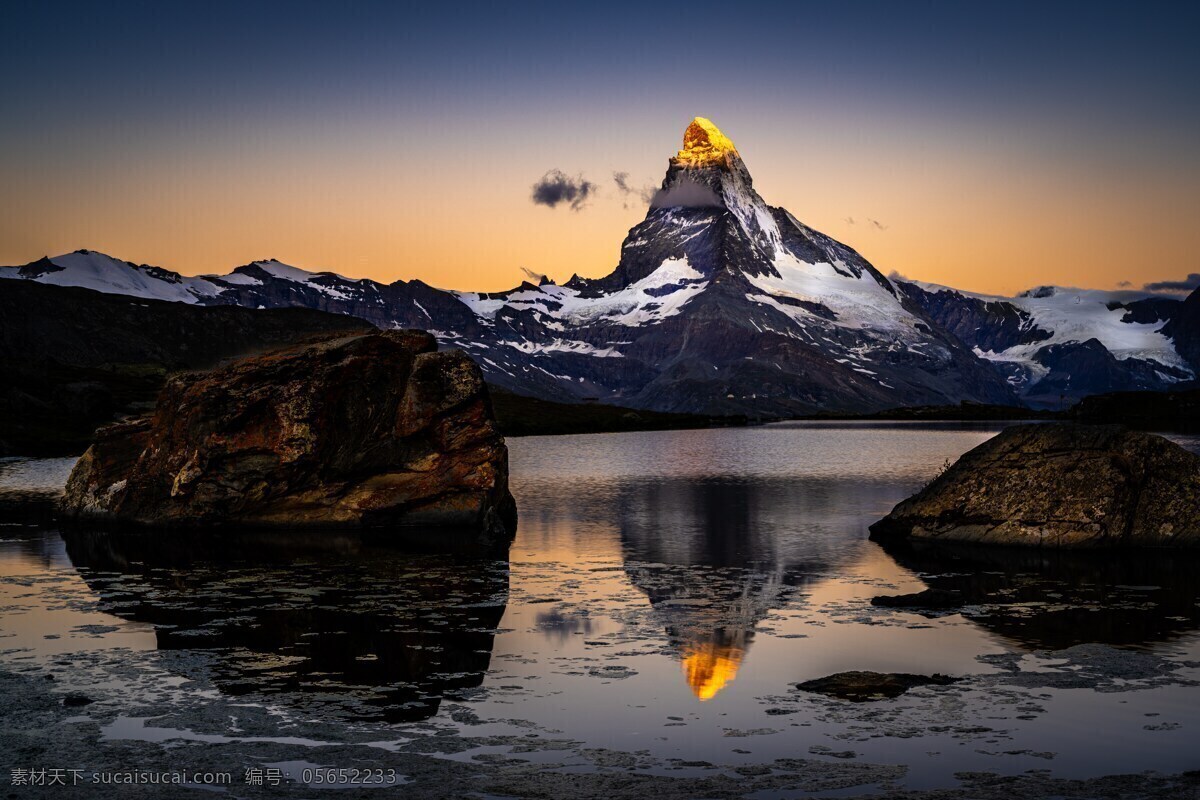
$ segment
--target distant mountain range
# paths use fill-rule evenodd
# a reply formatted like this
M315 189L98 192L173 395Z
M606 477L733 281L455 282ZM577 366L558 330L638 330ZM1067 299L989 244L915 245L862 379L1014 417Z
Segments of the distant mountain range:
M225 274L189 277L158 267L134 264L87 250L0 269L0 277L197 305L233 305L256 309L302 307L358 317L380 327L413 327L431 330L445 347L461 347L479 362L490 382L513 392L563 402L590 400L661 411L784 417L821 411L870 412L892 407L970 402L1054 407L1097 392L1174 388L1192 381L1200 364L1200 295L1183 300L1140 293L1040 287L1013 298L991 297L885 276L852 249L806 226L784 209L767 205L754 189L751 177L734 144L706 119L692 121L644 220L628 232L617 268L605 278L529 283L499 294L446 291L415 280L386 284L324 272L310 272L272 260L256 261Z
M1010 298L979 295L924 283L895 281L899 290L922 307L934 320L1005 377L1024 404L1044 408L1057 407L1091 395L1118 391L1169 390L1191 384L1200 365L1200 292L1184 300L1132 292L1114 292L1042 286Z

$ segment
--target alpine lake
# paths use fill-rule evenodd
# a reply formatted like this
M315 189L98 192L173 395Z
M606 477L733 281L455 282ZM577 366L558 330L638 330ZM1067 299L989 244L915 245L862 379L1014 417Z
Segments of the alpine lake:
M350 536L138 534L57 526L51 506L75 459L8 459L0 464L0 777L19 798L15 770L73 770L79 796L148 797L638 797L1196 797L1200 780L1200 559L1177 553L1063 553L1010 549L886 549L868 539L868 526L1004 424L793 422L755 427L509 439L512 483L521 521L506 554L437 547L417 553ZM948 676L954 680L860 703L799 689L797 683L854 670ZM229 772L227 785L106 785L91 776L134 769ZM932 586L962 593L961 607L936 610L874 607L872 597L917 592ZM1198 452L1200 438L1172 436Z

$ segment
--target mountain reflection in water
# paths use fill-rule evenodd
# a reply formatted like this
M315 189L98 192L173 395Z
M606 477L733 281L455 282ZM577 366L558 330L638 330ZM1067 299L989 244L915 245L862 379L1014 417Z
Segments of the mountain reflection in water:
M68 555L90 588L100 596L102 610L132 620L153 623L160 650L197 650L216 654L214 680L227 694L267 693L305 704L326 706L353 717L392 721L425 719L436 714L442 697L453 690L479 686L489 666L495 631L507 603L508 562L455 555L411 554L362 542L358 537L261 534L214 537L210 534L131 535L78 531L64 534Z
M1200 563L1183 553L1090 553L917 547L886 550L867 538L867 527L936 474L943 463L978 445L1001 426L791 423L748 428L512 439L512 484L522 518L506 557L411 555L349 539L137 537L73 533L62 539L52 515L36 515L27 497L60 490L70 463L0 462L0 667L37 664L75 680L131 689L116 705L134 719L161 711L162 698L130 679L179 676L184 706L211 702L210 686L289 716L364 731L359 719L438 719L412 729L567 739L584 747L645 751L655 758L740 766L852 748L860 764L904 764L916 786L955 786L960 772L1016 774L1049 766L1065 775L1182 771L1194 767L1194 730L1200 715L1191 681L1200 656ZM853 711L792 690L796 683L851 670L953 675L962 681ZM958 591L962 607L934 610L872 606L873 596L917 593L929 586ZM19 498L18 514L6 518L5 496Z
M714 641L688 644L693 649L684 651L683 658L684 670L688 684L697 698L703 701L711 699L735 678L749 642L744 638L741 645L720 640L726 638L726 631L714 631Z
M850 556L832 541L802 533L800 547L787 547L779 535L780 515L794 515L792 529L801 528L806 513L814 519L825 518L840 501L839 492L826 481L815 479L796 481L769 480L741 481L722 479L696 480L677 479L624 486L617 505L626 572L632 584L645 593L681 664L690 689L701 702L713 698L735 678L752 644L756 626L773 611L786 607L798 589Z

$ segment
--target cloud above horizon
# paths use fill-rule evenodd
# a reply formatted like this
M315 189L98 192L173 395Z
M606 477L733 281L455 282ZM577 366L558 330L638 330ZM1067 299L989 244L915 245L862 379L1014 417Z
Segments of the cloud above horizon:
M879 220L867 217L869 218L865 218L865 224L874 230L879 231L886 231L890 226L883 224ZM841 219L848 225L856 225L860 223L852 216L848 216Z
M532 187L531 199L534 203L554 208L561 204L566 204L574 211L579 211L585 206L587 201L596 191L598 187L580 175L573 177L569 176L559 169L550 169Z
M613 180L619 192L623 198L623 206L628 209L630 200L637 199L649 204L654 197L657 190L654 185L648 184L639 188L629 184L629 172L613 171Z
M1145 283L1142 288L1147 291L1181 292L1190 292L1200 287L1200 273L1189 273L1185 279L1179 280L1169 280Z

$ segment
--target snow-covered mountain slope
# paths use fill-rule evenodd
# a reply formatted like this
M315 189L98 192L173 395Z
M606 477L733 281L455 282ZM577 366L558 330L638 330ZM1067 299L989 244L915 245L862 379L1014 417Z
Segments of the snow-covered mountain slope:
M186 277L162 268L122 261L94 251L81 250L52 258L45 258L20 267L0 267L0 278L24 278L51 285L72 286L91 289L105 293L188 303L198 303L217 294L219 290L206 278Z
M1181 304L1179 300L1134 292L1116 292L1047 286L1037 287L1014 297L982 295L921 282L897 282L903 292L1005 375L1025 401L1038 405L1054 405L1098 392L1145 389L1161 390L1195 378L1194 367L1179 353L1166 325Z
M387 284L325 272L311 272L271 260L254 261L230 272L193 278L84 251L0 270L0 276L187 303L258 308L304 307L359 317L381 327L417 327L432 330L444 346L462 348L474 356L491 382L516 392L561 401L591 399L655 410L782 416L827 410L868 411L904 405L973 402L1016 403L1018 395L1035 404L1112 388L1163 388L1192 377L1188 361L1176 351L1175 341L1200 342L1200 332L1171 334L1165 326L1179 302L1160 298L1041 288L1018 298L985 297L934 286L889 279L851 248L806 226L784 209L770 206L756 192L749 172L734 144L709 121L698 117L689 126L644 219L628 232L615 270L604 278L523 284L505 293L448 292L415 280Z
M587 296L571 285L563 286L547 283L534 287L526 284L511 292L493 296L460 292L455 294L483 320L494 320L500 310L506 308L534 310L550 329L557 330L603 322L635 327L653 324L680 312L682 308L708 285L708 280L684 259L667 259L655 270L643 278L611 293Z

